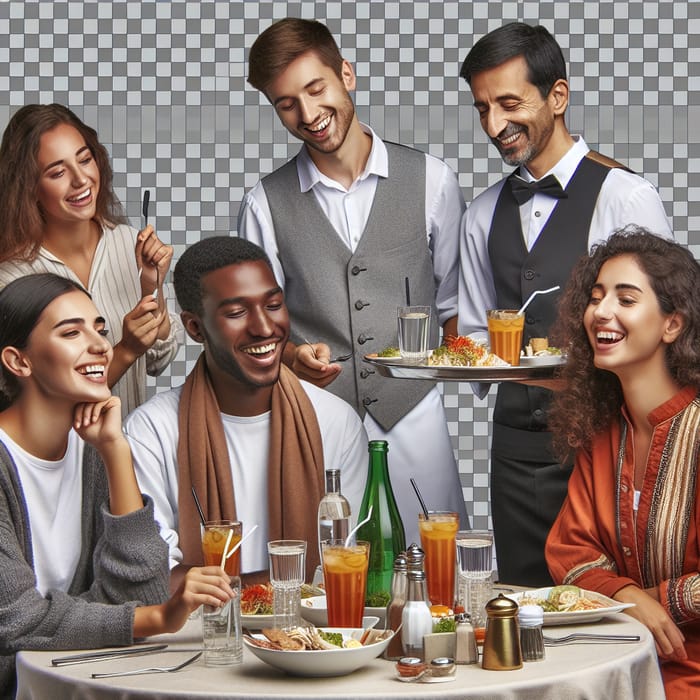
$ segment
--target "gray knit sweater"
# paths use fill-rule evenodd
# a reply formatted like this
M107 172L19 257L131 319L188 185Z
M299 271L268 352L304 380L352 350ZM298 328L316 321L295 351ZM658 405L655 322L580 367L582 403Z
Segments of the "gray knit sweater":
M145 496L143 509L124 516L112 516L108 510L108 488L105 470L99 454L90 445L85 445L83 464L83 490L81 520L82 536L82 551L69 592L50 591L43 597L36 588L29 521L27 506L15 466L4 445L0 441L0 697L13 697L15 683L14 654L22 649L43 650L74 649L131 644L133 640L133 619L135 606L163 603L169 596L168 548L161 538L153 514L153 502Z

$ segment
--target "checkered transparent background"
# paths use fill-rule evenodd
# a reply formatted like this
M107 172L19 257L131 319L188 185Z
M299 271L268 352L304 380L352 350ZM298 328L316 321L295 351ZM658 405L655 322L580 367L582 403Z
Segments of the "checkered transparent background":
M583 133L591 147L625 162L658 186L678 239L689 244L700 258L700 140L696 126L699 122L700 2L679 0L432 1L276 2L174 1L0 1L0 124L3 129L14 109L28 102L65 102L95 128L113 156L116 189L134 225L138 225L142 190L149 187L158 235L175 246L176 256L202 236L233 231L243 192L298 150L263 98L245 83L247 47L272 21L288 15L319 19L327 23L358 75L356 102L360 117L385 138L418 147L444 159L458 172L467 202L503 175L505 167L478 127L467 86L458 77L459 67L474 40L505 22L517 20L544 24L556 35L568 60L572 98L567 121L572 133ZM459 459L464 495L476 526L489 524L488 487L489 422L493 399L475 400L466 385L447 384L443 389L449 424ZM153 391L180 384L200 350L194 343L183 349L166 374L150 382Z

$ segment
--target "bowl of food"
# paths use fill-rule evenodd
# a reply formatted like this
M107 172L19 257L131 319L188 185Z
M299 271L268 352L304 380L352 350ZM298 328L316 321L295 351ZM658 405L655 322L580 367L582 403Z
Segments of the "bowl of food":
M328 625L327 602L325 595L307 597L301 600L301 615L303 619L318 627L325 627ZM364 610L363 627L377 627L382 629L385 627L386 611L386 607L372 606L365 606ZM374 624L369 623L374 619Z
M366 665L383 653L393 635L391 631L380 631L357 628L331 628L302 627L284 632L266 628L262 634L244 635L243 640L247 648L262 661L279 670L292 675L310 677L329 677L346 675Z

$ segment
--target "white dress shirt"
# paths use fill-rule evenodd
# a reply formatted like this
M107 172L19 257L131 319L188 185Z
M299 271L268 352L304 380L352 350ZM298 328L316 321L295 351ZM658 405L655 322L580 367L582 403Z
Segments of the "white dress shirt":
M434 276L437 291L436 304L441 325L457 313L459 225L466 206L456 175L442 160L426 153L426 177L425 200L426 232L432 256ZM312 189L321 208L348 249L354 252L364 231L374 199L378 178L388 176L388 158L386 146L367 125L361 125L364 131L372 136L372 147L364 171L348 189L320 172L308 154L306 147L302 147L297 157L297 168L302 193ZM285 280L268 202L262 183L258 182L244 197L238 219L238 235L255 243L264 249L270 258L277 281L283 288Z
M474 199L463 217L460 240L460 271L458 324L460 333L482 338L487 337L485 310L496 307L496 293L488 248L488 238L497 201L504 183L504 179L489 188ZM639 224L659 235L672 236L669 221L658 193L651 183L639 176L620 168L612 168L603 182L590 225L588 241L589 248L595 243L607 239L615 230L630 224ZM529 201L520 206L521 225L527 250L531 250L559 200L537 192ZM575 143L559 162L545 175L554 174L564 189L567 185L582 159L590 150L581 136L574 136ZM529 181L535 180L525 167L521 166L519 175Z

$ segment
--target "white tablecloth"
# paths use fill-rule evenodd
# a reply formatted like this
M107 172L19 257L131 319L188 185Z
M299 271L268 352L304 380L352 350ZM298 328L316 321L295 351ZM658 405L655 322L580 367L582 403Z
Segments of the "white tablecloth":
M557 636L574 631L641 635L639 643L573 645L546 649L545 661L525 663L522 669L513 671L487 671L478 666L458 666L455 680L446 684L404 683L395 679L394 664L380 658L349 676L323 679L291 677L266 665L245 648L243 664L225 668L206 667L201 660L176 673L93 680L90 673L138 668L151 665L170 665L185 659L201 646L201 621L192 620L178 634L153 637L148 642L166 642L170 645L167 651L146 656L52 668L51 659L66 654L62 652L23 652L18 655L18 700L132 699L165 700L171 698L247 699L276 698L312 699L397 698L404 700L428 698L478 698L482 700L661 700L664 695L653 639L643 626L624 614L618 614L595 624L573 627L545 628L545 632Z

